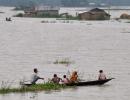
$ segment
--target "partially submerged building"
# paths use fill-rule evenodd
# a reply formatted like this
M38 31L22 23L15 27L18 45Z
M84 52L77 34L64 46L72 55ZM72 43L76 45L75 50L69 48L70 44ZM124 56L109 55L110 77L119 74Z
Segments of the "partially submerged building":
M78 16L80 20L109 20L110 18L110 14L106 13L104 10L97 8L95 8L87 12L80 13Z
M59 7L45 6L36 6L38 7L33 7L35 8L27 10L23 11L25 12L25 14L26 17L37 16L54 16L59 15L59 12L60 8Z
M119 17L122 19L130 19L130 15L123 13L125 14L123 14Z
M39 7L35 7L35 11L37 12L37 15L47 14L50 15L58 15L59 13L60 8L59 7L47 6L37 6Z

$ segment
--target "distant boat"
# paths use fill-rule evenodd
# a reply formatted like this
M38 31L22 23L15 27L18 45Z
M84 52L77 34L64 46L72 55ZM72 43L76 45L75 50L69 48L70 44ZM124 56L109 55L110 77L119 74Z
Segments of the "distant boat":
M0 13L5 13L1 11L0 11Z
M6 21L12 21L10 17L8 19L6 16Z

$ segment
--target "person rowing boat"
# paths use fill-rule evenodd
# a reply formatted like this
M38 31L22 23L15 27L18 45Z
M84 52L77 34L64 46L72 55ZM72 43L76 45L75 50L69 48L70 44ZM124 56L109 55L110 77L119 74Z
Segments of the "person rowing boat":
M34 73L32 75L31 80L31 84L36 84L36 82L40 79L44 80L44 78L38 76L38 72L37 68L34 68Z

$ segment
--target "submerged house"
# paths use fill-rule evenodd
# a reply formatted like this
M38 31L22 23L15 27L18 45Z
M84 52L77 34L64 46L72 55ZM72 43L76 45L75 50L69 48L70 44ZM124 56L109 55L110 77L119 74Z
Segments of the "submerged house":
M130 19L130 15L123 13L125 14L123 14L119 17L122 19Z
M59 15L59 12L60 8L59 7L45 6L38 6L31 9L23 11L25 12L25 16L27 17L36 16L36 17L39 16L55 16Z
M39 7L35 7L35 12L36 10L37 15L47 14L48 15L58 15L59 13L60 8L59 7L47 6L37 6Z
M26 13L22 16L27 17L31 17L36 16L36 12L33 10L25 10L24 13Z
M109 20L110 19L110 15L103 10L98 8L95 8L87 12L80 13L78 16L80 20Z

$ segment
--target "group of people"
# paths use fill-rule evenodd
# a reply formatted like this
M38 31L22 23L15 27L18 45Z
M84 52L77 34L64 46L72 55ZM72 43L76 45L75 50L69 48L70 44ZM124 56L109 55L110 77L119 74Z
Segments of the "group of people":
M66 84L71 83L78 82L78 76L77 71L74 71L70 77L69 79L66 75L63 75L63 78L59 78L57 75L58 74L54 74L53 78L50 80L54 83L55 83L59 84L61 81L61 84Z
M12 17L7 18L9 17L6 17L6 21L12 21L11 18Z
M77 71L75 71L73 72L72 73L70 76L70 78L69 78L65 75L63 75L63 78L58 77L57 74L54 74L52 80L51 78L51 82L58 84L61 82L62 84L66 84L78 82L78 75ZM40 79L44 80L44 78L38 76L38 72L37 68L34 68L34 72L31 79L31 84L36 84L36 82ZM103 70L99 70L99 73L98 80L105 80L106 78L105 73L104 75Z

